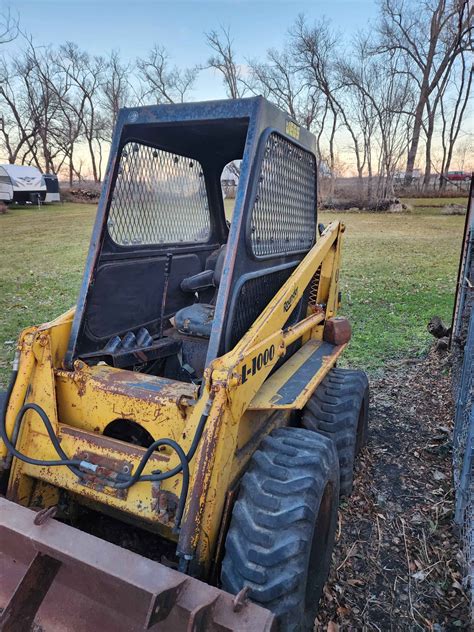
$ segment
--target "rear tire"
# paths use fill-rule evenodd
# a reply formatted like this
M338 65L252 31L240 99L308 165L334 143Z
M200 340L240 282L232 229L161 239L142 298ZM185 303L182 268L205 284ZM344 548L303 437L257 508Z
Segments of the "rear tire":
M275 612L282 632L293 632L313 629L318 604L329 570L336 529L339 491L339 476L338 459L333 442L318 434L299 428L282 428L272 432L253 455L247 471L242 478L239 495L234 507L230 526L226 540L226 549L221 572L222 588L236 595L244 586L248 586L250 599Z
M340 477L340 496L348 496L352 491L354 462L356 457L367 441L368 427L369 386L367 375L362 371L336 368L331 370L318 387L304 409L302 417L302 425L306 428L332 439L336 447L339 459Z

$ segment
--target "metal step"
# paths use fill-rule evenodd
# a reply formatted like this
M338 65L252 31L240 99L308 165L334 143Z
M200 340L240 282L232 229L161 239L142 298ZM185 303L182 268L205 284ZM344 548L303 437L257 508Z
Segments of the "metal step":
M307 401L326 374L335 364L346 345L335 345L318 340L309 340L273 374L268 378L250 403L249 410L290 409L302 409Z

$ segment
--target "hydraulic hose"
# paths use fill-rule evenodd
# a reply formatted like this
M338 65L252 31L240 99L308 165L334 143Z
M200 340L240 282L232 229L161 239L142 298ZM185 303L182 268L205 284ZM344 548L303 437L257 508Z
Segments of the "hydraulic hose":
M166 472L155 475L153 474L140 476L147 462L155 450L164 441L170 442L179 447L179 445L170 439L160 439L153 442L146 451L133 475L128 478L129 483L123 487L119 483L117 486L118 489L123 489L139 481L153 481L162 480L174 476L180 472L182 468L181 463L173 469ZM209 399L202 414L190 447L185 457L187 464L191 461L195 453L203 432L209 413L210 407L212 400ZM170 445L169 442L163 445Z
M32 465L45 466L66 466L78 476L83 478L84 474L77 468L85 465L86 469L91 465L78 459L69 459L62 449L55 434L48 416L42 408L36 404L30 403L23 405L17 415L14 426L15 430L14 435L18 435L24 414L29 410L35 411L40 417L46 429L56 451L61 458L58 460L47 460L35 459L24 454L18 451L13 443L9 439L6 428L6 416L9 402L18 374L18 359L15 358L13 371L11 375L2 409L2 420L0 424L0 436L9 451L13 456L26 462Z
M50 420L44 409L34 403L23 404L15 419L13 444L9 439L6 428L6 416L10 398L18 375L18 353L15 358L12 372L1 412L0 431L0 436L8 450L14 457L32 465L47 467L56 466L67 466L78 478L83 478L88 473L96 473L98 466L87 461L76 459L70 459L63 450L55 433ZM103 480L105 485L118 489L127 489L136 483L145 481L156 482L170 478L182 472L183 476L182 488L177 509L175 523L178 528L183 514L189 486L189 464L195 453L203 432L209 413L212 401L209 397L200 419L190 447L186 455L178 443L171 439L158 439L149 446L132 475L118 474L116 480L98 476ZM34 411L41 419L48 433L50 439L60 459L56 460L35 459L24 454L17 449L15 444L25 413L29 410ZM166 472L157 472L146 475L142 475L143 470L155 450L162 446L168 446L176 452L180 462L176 467Z

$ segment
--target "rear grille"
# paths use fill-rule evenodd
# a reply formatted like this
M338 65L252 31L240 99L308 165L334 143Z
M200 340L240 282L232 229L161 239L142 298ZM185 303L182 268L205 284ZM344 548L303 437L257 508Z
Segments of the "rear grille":
M235 314L231 330L232 330L229 348L232 348L242 337L247 331L262 311L268 304L289 277L295 268L293 267L273 272L257 277L246 280L240 289L237 300L235 304Z

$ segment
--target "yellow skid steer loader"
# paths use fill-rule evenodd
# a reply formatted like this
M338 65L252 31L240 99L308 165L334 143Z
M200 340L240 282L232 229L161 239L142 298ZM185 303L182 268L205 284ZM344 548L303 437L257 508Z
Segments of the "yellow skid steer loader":
M119 114L77 306L51 322L22 331L0 421L0 461L4 487L0 505L2 568L0 629L60 631L121 630L311 630L330 563L340 494L351 493L354 459L367 438L368 382L364 372L335 368L352 332L347 320L336 315L343 224L335 221L325 228L317 223L315 138L262 97L247 99L124 109ZM231 162L239 166L238 186L231 222L221 186L222 171Z

